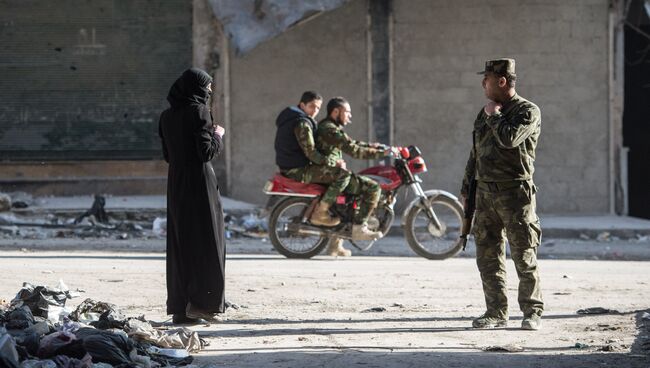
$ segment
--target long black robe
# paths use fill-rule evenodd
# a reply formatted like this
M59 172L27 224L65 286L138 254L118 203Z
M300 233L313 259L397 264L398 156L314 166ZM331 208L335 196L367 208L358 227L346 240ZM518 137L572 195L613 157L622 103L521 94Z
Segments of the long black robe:
M167 255L166 259L167 279L167 314L184 314L188 302L205 312L224 313L225 263L225 247L223 215L216 174L210 162L222 150L222 140L214 132L211 114L207 103L209 95L207 86L212 80L208 74L198 69L188 69L172 86L167 98L171 106L161 114L159 128L164 158L169 163L167 190Z

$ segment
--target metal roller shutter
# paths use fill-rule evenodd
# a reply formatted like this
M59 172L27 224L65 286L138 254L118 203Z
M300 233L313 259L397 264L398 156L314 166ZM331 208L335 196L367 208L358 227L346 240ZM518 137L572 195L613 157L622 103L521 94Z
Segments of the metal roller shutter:
M192 63L192 2L187 0L68 0L52 1L0 0L0 160L134 159L160 158L160 148L157 129L159 113L168 106L165 100L168 89L178 75Z

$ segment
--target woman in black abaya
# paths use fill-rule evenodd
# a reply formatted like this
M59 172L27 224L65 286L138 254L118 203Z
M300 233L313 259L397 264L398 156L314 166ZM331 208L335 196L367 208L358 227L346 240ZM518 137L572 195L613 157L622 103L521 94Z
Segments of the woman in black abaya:
M169 163L167 189L167 255L166 259L167 281L167 314L173 314L173 323L195 323L200 319L213 320L216 314L224 312L225 263L225 245L222 206L215 172L210 162L222 149L223 128L213 124L208 102L211 91L212 78L200 69L192 68L185 71L172 86L167 97L171 106L160 115L159 134L161 138L164 158Z

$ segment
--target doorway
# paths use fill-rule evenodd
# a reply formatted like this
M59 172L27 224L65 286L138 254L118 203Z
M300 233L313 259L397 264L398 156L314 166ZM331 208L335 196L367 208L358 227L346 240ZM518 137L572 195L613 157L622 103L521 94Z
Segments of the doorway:
M623 136L624 146L629 147L628 162L628 192L629 212L630 216L650 219L650 37L650 25L646 23L640 25L635 29L625 25L625 93L623 121Z

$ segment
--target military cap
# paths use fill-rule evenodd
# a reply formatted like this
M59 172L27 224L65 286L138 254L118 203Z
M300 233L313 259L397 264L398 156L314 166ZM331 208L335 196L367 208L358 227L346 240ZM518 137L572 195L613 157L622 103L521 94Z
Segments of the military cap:
M485 74L489 72L492 72L499 75L515 75L515 60L510 58L502 58L496 59L486 61L485 66L485 70L477 73L479 74Z

